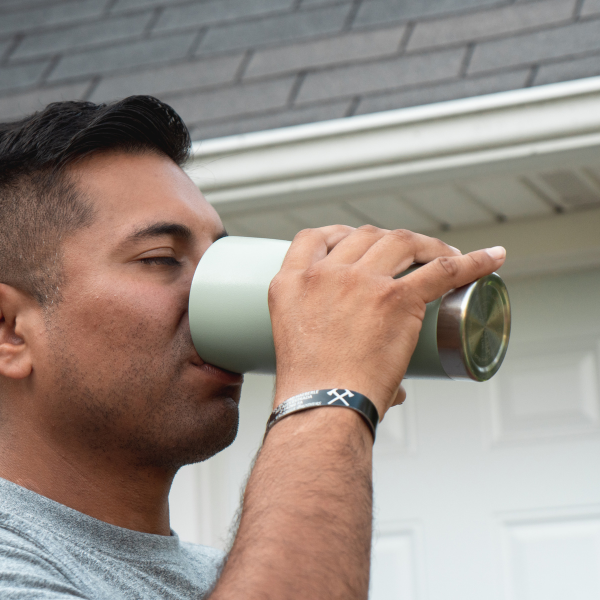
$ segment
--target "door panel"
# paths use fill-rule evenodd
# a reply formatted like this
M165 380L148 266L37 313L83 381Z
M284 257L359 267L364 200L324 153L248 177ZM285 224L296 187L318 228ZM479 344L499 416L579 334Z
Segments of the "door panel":
M561 600L573 598L579 600L597 600L600 596L600 505L594 508L572 512L562 510L550 512L544 515L506 516L502 519L503 555L507 597L513 600L534 600L541 598L548 600Z

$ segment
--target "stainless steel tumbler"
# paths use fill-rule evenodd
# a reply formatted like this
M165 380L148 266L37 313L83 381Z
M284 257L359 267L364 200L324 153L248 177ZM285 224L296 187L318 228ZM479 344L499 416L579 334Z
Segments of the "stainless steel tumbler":
M276 361L268 302L268 286L281 267L285 255L290 245L288 241L230 236L217 241L207 251L199 263L191 287L189 303L190 326L194 344L203 361L234 372L275 373ZM494 273L453 291L428 304L417 346L407 369L406 378L469 380L486 381L498 371L506 353L510 334L510 303L505 283Z

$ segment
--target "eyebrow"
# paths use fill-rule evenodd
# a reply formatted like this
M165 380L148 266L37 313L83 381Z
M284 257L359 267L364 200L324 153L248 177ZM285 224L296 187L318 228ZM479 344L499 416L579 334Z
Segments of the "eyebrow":
M128 236L126 241L139 241L162 236L170 236L185 241L189 241L194 237L190 228L185 225L177 223L159 222L138 229Z
M126 242L144 240L157 237L166 236L170 236L185 242L189 242L195 237L191 229L185 225L180 223L159 222L140 228L127 237ZM223 229L216 237L214 241L228 236L228 233Z

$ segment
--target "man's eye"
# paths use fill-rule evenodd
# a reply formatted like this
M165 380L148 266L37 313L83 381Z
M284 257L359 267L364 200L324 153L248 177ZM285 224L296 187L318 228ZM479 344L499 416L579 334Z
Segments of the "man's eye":
M160 265L175 266L179 266L182 264L178 260L172 257L163 257L157 256L159 257L151 257L140 259L141 263L149 265Z

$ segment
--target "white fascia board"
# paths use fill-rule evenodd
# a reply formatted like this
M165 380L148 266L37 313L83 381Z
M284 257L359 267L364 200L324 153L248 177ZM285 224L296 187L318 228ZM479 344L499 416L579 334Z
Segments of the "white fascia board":
M383 188L395 185L473 174L483 167L487 169L503 168L513 163L520 168L544 166L558 157L558 165L564 156L594 157L600 146L600 77L591 78L417 107L211 140L193 144L193 157L187 172L220 210L279 205L287 200L295 202L335 193L346 188L356 191Z

